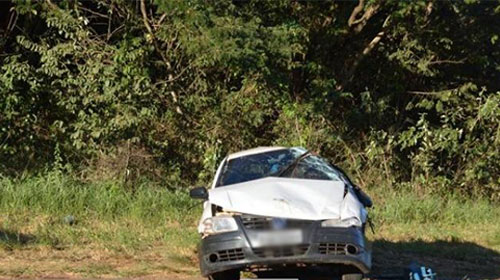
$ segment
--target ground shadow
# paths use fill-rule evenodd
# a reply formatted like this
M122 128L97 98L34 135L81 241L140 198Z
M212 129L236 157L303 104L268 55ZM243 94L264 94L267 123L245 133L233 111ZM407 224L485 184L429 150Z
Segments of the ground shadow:
M439 279L500 279L500 253L495 251L470 242L448 241L441 241L427 242L419 240L411 241L396 242L384 240L377 240L372 243L373 249L373 253L372 257L373 263L372 275L391 275L402 274L404 268L408 266L413 261L430 268L437 272Z
M10 248L24 246L34 242L35 240L35 236L28 234L26 234L0 229L0 246Z

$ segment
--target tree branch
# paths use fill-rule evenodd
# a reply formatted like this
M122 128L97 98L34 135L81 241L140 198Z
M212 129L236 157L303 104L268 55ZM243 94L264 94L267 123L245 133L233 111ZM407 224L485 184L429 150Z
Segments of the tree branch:
M155 26L156 29L156 26L160 26L164 19L165 19L167 15L165 12L160 18Z
M427 21L429 17L433 10L433 2L431 1L427 4L426 8L425 19L425 21Z
M358 33L362 31L362 30L366 25L368 21L371 17L377 13L379 6L380 5L372 5L374 6L370 6L363 15L359 22L354 29L356 33Z
M146 28L151 35L153 35L153 32L151 27L149 23L149 19L148 19L146 7L145 0L141 0L140 3L140 8L142 15L144 24Z
M106 15L92 10L84 7L79 7L79 9L80 9L96 16L99 17L107 19L110 17Z
M463 64L466 60L466 58L463 58L463 59L455 61L453 60L441 60L431 61L427 64L429 65L440 64Z
M380 41L385 34L385 32L384 31L380 31L364 49L362 53L363 56L365 56L369 54L373 49Z
M18 18L18 14L15 10L11 10L11 16L8 23L6 30L6 32L7 34L13 30L15 25L16 25Z
M155 35L151 26L149 23L149 18L148 20L146 5L145 0L141 0L140 3L140 8L142 15L144 24L147 30L150 34L152 37L152 42L156 50L166 65L167 71L171 72L172 70L172 66L171 64L165 56L158 45ZM170 91L170 93L176 106L176 112L182 115L183 115L183 113L179 105L177 96L175 92L176 91ZM168 74L168 78L167 82L172 81L173 81L178 78L182 75L182 71L177 77L173 77L172 73Z
M151 40L156 51L157 51L161 58L164 62L166 66L168 71L172 70L171 69L171 64L165 56L165 55L161 50L161 49L158 45L155 34L149 23L149 18L148 20L146 5L145 0L141 0L140 3L140 8L143 19L144 24L147 30L151 36Z
M389 20L390 18L390 14L385 20L382 26L382 30L376 34L376 35L370 42L363 50L360 54L357 55L354 61L349 69L346 73L345 78L343 83L338 86L337 87L338 91L343 89L352 81L354 74L362 60L372 51L385 35L385 31L388 25Z
M442 92L432 92L416 91L408 91L406 92L411 94L418 95L426 95L430 96L435 95L433 96L438 95Z
M358 5L354 8L348 20L348 25L351 29L352 27L356 33L359 33L364 28L368 21L372 16L376 14L380 5L377 4L369 6L365 11L361 17L357 19L358 14L364 9L364 0L360 0Z
M123 25L120 26L112 31L108 34L107 39L108 40L117 32L125 27L124 23Z
M348 25L349 27L353 26L356 22L357 15L363 10L364 6L364 0L359 0L359 1L358 5L354 8L348 20Z
M47 3L51 8L58 9L57 5L54 4L54 2L53 4L51 0L46 0Z
M417 95L435 96L437 96L446 92L448 92L456 90L460 88L461 87L456 87L458 88L444 89L446 90L436 91L432 91L428 92L424 91L408 91L406 92L412 94Z

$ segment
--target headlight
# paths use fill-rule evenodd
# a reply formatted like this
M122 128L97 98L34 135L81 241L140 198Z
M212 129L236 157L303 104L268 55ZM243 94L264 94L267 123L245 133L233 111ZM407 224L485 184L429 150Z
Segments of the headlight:
M235 219L231 216L215 216L217 217L212 217L208 218L203 221L204 228L203 232L208 235L226 232L237 231L238 229L237 223L236 223Z
M324 227L340 227L345 228L353 226L360 227L361 227L361 222L357 218L351 217L353 218L343 219L345 220L335 219L331 219L322 221L321 226Z

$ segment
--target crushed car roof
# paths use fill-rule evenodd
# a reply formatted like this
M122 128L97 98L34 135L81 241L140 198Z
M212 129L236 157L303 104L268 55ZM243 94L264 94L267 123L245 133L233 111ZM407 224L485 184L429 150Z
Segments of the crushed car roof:
M262 153L279 150L286 149L287 149L287 147L275 146L273 147L259 147L233 153L228 155L227 159L230 160L232 159L250 155Z

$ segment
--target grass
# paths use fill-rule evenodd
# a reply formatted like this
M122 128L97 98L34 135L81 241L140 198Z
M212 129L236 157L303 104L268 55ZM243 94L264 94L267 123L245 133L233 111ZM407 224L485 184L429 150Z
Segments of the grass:
M482 245L490 247L500 251L500 206L485 199L469 199L451 194L447 196L429 195L431 194L418 195L408 190L391 191L386 189L379 190L369 190L377 204L373 210L373 216L379 226L377 235L393 239L398 238L406 239L417 238L424 240L462 240L474 241Z
M105 182L90 184L82 184L55 173L50 173L43 176L17 181L5 178L0 179L0 259L11 258L10 261L0 260L0 274L14 276L27 276L40 274L69 272L84 276L107 275L129 276L146 274L156 270L196 274L195 245L198 237L195 228L200 212L200 207L191 207L197 203L190 199L185 191L172 192L163 187L144 183L139 184L131 190L126 190L118 182ZM74 224L69 224L65 219L70 215L74 217ZM120 266L127 263L127 267Z
M196 226L201 210L188 196L187 191L169 191L164 187L145 182L139 183L132 188L126 189L118 182L80 183L58 173L50 173L20 180L0 178L0 275L30 277L48 276L103 277L131 277L147 275L197 275L196 245L198 238ZM478 260L495 265L500 263L500 205L481 199L474 200L452 195L444 197L433 194L416 194L410 190L393 190L381 187L368 189L375 202L375 207L371 212L375 225L375 234L368 234L374 245L374 264L379 267L389 267L395 263L403 265L414 259L437 265L441 262L464 262L474 269L471 273L465 270L446 271L451 275L455 272L472 274L479 271L479 275L489 275L487 269L476 265ZM74 217L74 223L70 224L65 218L70 215Z
M375 202L375 207L371 212L376 224L375 234L368 233L368 238L373 240L375 273L387 273L390 267L405 266L414 260L438 270L441 275L450 278L469 278L478 279L487 278L492 279L500 278L500 204L491 202L485 199L476 199L466 198L453 194L446 195L428 194L417 195L411 190L400 190L396 191L386 188L368 189Z

